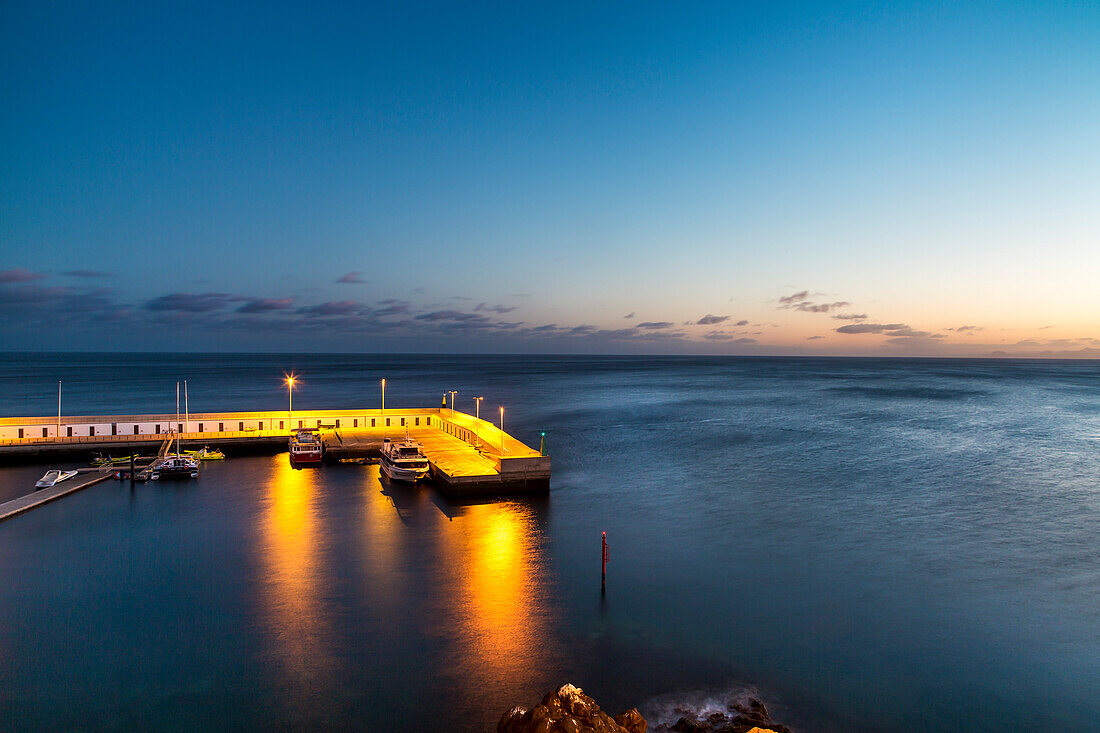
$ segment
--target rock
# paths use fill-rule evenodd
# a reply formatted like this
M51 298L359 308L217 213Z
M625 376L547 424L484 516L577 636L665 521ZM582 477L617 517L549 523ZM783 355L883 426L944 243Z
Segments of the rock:
M766 707L759 699L749 698L746 702L732 701L727 704L728 713L714 712L702 717L704 713L678 708L674 711L682 716L669 727L658 725L654 732L667 731L678 733L790 733L789 729L771 721Z
M648 726L646 721L636 708L632 708L613 719L618 725L630 733L647 733Z
M699 720L695 718L681 717L676 723L671 726L670 730L679 733L710 733L712 726L706 722Z
M566 684L554 692L548 693L539 704L530 710L520 707L514 707L503 714L497 726L498 733L647 733L647 723L636 709L628 710L616 719L601 710L597 704L580 689L571 684Z

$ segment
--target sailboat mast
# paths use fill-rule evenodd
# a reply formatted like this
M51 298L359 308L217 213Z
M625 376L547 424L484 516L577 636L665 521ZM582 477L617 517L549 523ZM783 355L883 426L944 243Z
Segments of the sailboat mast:
M184 380L184 403L185 409L184 428L184 432L186 432L188 426L189 420L189 404L188 395L187 380Z
M176 451L177 458L180 454L179 449L179 434L178 430L179 426L180 406L180 384L177 380L176 399Z

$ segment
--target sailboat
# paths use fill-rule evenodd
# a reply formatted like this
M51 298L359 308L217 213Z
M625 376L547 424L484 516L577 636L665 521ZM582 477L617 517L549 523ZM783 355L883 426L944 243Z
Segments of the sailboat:
M163 455L154 460L150 468L149 476L150 480L159 480L163 478L197 478L199 474L200 461L193 456L181 454L178 428L179 424L179 384L177 381L177 391L176 395L177 405L176 424L173 428L169 444L164 450ZM175 454L171 455L173 442L175 446Z

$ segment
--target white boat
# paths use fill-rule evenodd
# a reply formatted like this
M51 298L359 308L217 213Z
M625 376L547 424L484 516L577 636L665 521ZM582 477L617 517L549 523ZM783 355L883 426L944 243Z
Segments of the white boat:
M50 470L45 473L43 477L36 482L36 488L46 488L54 486L58 482L64 481L77 475L79 471L73 470Z
M159 480L163 478L198 478L200 463L198 459L188 455L169 455L156 459L150 467L149 480Z
M407 438L404 442L395 443L386 437L383 442L380 470L392 480L414 482L426 477L429 471L429 464L420 444Z

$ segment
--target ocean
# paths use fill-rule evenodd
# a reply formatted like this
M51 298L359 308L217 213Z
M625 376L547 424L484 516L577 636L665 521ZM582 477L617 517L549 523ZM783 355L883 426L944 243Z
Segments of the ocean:
M747 691L764 699L775 719L803 731L1089 730L1100 718L1100 363L1089 361L679 357L454 356L445 355L0 354L0 415L55 415L59 379L65 414L174 413L176 380L187 380L191 411L286 408L285 371L299 374L295 409L378 407L379 379L387 378L386 407L438 406L445 391L457 390L456 408L473 413L475 395L490 418L504 405L506 430L533 446L544 430L554 472L548 496L453 503L428 486L402 487L380 481L377 466L337 465L294 471L284 456L238 456L205 466L199 480L135 486L108 481L0 524L0 720L9 729L351 728L384 731L488 731L512 705L529 705L568 680L614 714L637 705L653 724ZM0 502L28 492L44 466L0 466ZM605 594L600 589L600 532L612 546Z

